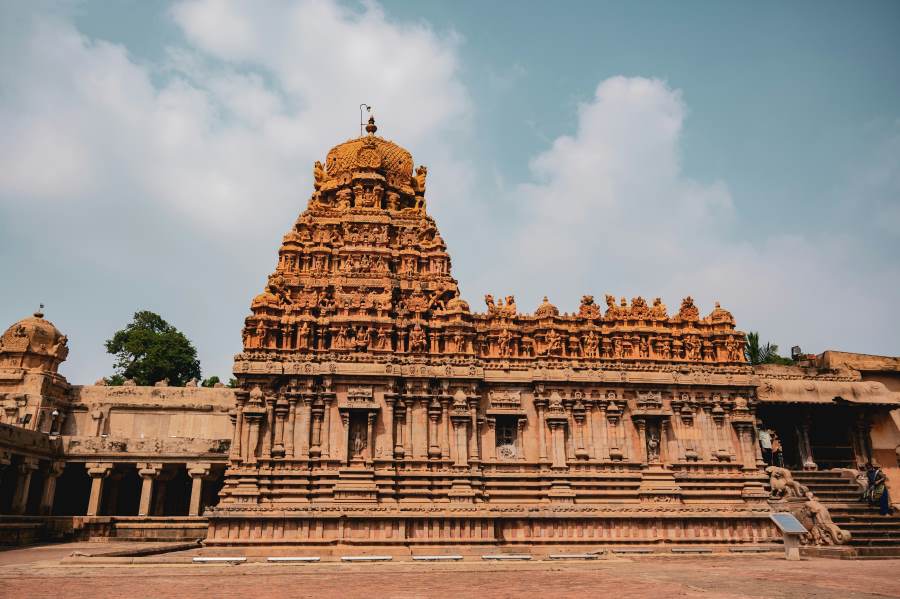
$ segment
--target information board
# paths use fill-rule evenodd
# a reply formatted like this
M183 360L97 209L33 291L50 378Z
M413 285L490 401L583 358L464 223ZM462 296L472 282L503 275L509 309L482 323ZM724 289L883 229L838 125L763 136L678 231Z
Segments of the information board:
M777 513L773 514L770 514L770 519L778 526L782 533L789 534L803 534L808 532L801 522L791 513Z

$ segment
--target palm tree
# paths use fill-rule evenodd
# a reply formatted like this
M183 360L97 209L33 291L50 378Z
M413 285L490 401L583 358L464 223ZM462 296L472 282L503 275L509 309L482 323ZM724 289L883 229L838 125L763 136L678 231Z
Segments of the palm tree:
M746 360L751 364L755 365L773 363L783 363L784 361L791 362L778 355L778 345L766 342L764 345L760 345L759 333L750 331L746 336L745 353Z

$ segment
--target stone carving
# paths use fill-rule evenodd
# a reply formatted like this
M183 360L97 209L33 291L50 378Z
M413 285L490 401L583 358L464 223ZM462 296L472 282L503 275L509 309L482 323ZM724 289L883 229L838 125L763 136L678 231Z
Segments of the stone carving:
M315 161L313 170L314 184L314 188L317 192L321 189L327 177L324 167L320 161Z
M806 491L804 509L809 521L808 529L813 544L820 545L843 544L849 541L851 537L851 533L840 528L833 522L828 509L816 499L813 493Z
M416 168L415 175L411 180L411 184L413 189L417 195L424 195L426 186L427 167L423 165Z
M590 295L586 295L582 297L579 309L578 316L582 318L593 319L599 319L601 315L600 307L594 302L594 297Z
M770 477L770 493L773 498L779 498L804 497L809 490L806 486L802 485L794 480L790 470L784 468L773 466L769 466L765 470Z
M690 321L695 321L699 319L699 311L694 304L692 297L689 296L683 299L678 315L681 320Z

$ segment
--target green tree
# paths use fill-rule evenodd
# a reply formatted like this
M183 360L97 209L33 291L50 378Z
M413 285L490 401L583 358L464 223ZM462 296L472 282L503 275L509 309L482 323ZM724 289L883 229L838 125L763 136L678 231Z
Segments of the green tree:
M227 384L227 387L232 388L238 388L239 386L238 380L235 378L229 378L229 380Z
M172 386L183 386L188 380L201 377L200 365L195 348L188 338L158 315L149 311L135 312L133 321L105 342L107 352L115 356L115 366L116 374L110 380L118 376L134 380L137 385L151 385L166 378Z
M746 334L745 355L746 359L751 365L768 364L778 364L789 365L794 363L791 359L783 357L778 354L778 345L767 342L765 344L761 344L758 332L750 332Z
M115 374L105 378L106 384L110 386L122 386L125 381L125 377L119 374Z
M201 382L201 386L206 387L213 387L217 384L221 382L219 377L215 375L212 376L205 379Z

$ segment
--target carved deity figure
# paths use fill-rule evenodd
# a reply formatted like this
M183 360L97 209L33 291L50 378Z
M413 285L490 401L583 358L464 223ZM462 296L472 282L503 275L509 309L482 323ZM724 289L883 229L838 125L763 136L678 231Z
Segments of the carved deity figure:
M336 194L337 202L337 208L343 210L348 210L351 206L352 190L345 188L339 190Z
M297 345L298 349L307 349L309 346L309 338L311 330L309 324L305 321L303 321L298 328L297 333Z
M639 341L639 356L642 358L648 358L650 349L648 341L646 337L641 337Z
M357 332L355 340L356 346L357 351L364 351L368 348L370 337L370 331L364 327L360 327Z
M561 337L555 330L551 329L547 334L545 338L546 343L546 347L545 351L547 355L558 355L561 353L562 345Z
M616 305L615 298L613 295L608 294L604 297L607 305L606 318L610 320L616 319L620 317L619 309Z
M508 295L506 299L505 313L507 316L514 317L517 315L517 308L514 296Z
M379 329L377 334L376 343L376 348L381 350L390 349L390 344L387 331L386 329Z
M668 317L667 313L667 309L666 305L662 302L661 298L658 297L654 299L652 308L650 309L651 317L657 320L664 320Z
M589 331L584 340L584 358L597 358L598 356L599 339L594 331Z
M416 324L410 332L409 337L409 351L412 353L420 353L426 351L427 340L426 335L422 328L419 324Z
M361 424L354 423L353 430L351 436L351 447L352 457L357 458L362 457L364 451L367 445L366 434L365 428Z
M496 307L494 298L492 294L485 294L484 299L487 309L488 315L493 315L496 311Z
M728 360L734 362L739 362L744 361L743 344L732 336L730 336L725 344Z
M501 331L498 337L498 348L500 357L509 357L512 353L511 343L512 337L509 330L504 328Z
M424 195L426 186L427 167L421 164L416 170L411 182L411 186L417 195Z
M794 480L790 470L775 466L769 466L764 470L770 477L770 482L771 496L775 498L800 497L804 497L810 489Z
M649 462L655 462L659 460L659 452L660 442L658 433L654 428L649 429L647 433L647 458Z
M316 191L320 190L327 178L326 172L324 167L320 161L315 161L313 170L314 180L314 188Z
M613 339L613 358L622 358L624 354L623 341L617 337Z
M600 307L596 304L592 295L584 295L581 300L578 315L580 318L595 319L600 318Z
M699 346L698 342L695 338L691 337L686 337L683 342L684 352L684 359L689 360L699 360Z

